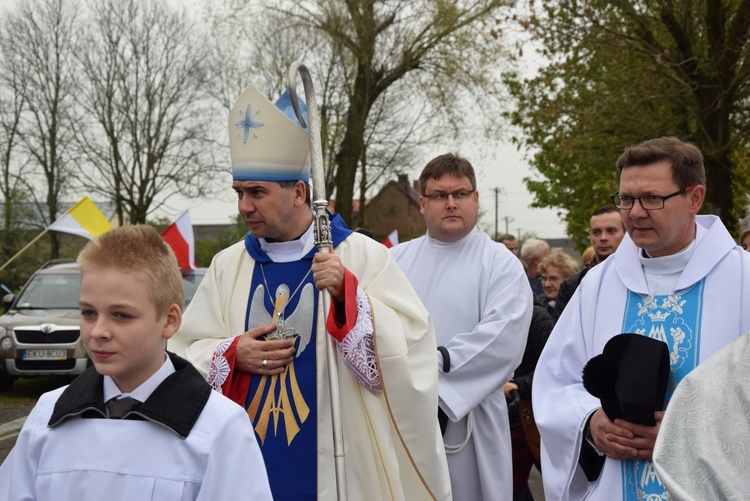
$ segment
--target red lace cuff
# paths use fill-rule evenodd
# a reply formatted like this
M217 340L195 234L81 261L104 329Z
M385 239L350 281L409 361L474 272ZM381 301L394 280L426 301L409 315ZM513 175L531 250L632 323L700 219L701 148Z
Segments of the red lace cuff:
M345 337L354 327L357 320L358 310L356 298L356 294L358 286L358 279L349 270L344 269L344 299L343 303L331 302L326 322L326 329L330 335L334 337L337 341L342 342Z

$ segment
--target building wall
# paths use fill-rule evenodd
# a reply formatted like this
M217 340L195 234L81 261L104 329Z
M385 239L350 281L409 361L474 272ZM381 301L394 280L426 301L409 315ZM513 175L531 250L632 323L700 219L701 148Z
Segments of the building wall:
M386 184L383 188L367 205L365 215L365 227L372 231L374 240L382 241L394 230L398 230L399 241L403 242L425 234L426 228L423 216L419 213L418 194L402 177L401 182L393 181Z

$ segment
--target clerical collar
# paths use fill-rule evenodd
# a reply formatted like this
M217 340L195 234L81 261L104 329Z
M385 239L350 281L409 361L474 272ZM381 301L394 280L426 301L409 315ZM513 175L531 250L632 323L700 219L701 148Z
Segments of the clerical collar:
M643 248L639 254L639 258L645 272L658 275L665 275L680 272L685 268L691 257L695 248L696 242L695 237L687 246L680 251L671 255L659 257L649 257Z
M258 239L261 248L273 262L290 262L297 261L310 252L314 246L313 235L313 221L305 232L301 237L295 240L284 242L269 242L265 239L261 238Z

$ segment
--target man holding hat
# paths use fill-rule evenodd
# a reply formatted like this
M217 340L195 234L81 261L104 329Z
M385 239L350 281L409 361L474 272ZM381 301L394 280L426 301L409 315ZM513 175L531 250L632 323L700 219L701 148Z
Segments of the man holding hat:
M304 130L250 84L230 112L229 128L234 190L237 194L239 212L250 231L246 239L217 254L184 316L183 326L169 346L202 370L214 388L245 406L258 437L275 499L335 499L336 486L325 336L332 336L336 343L348 493L352 499L450 499L447 466L437 421L437 375L434 369L436 346L434 330L425 309L385 247L363 235L349 230L338 215L330 217L333 252L318 253L313 241L313 214L309 205L309 138ZM318 300L318 290L325 290L331 299L328 312Z
M588 273L557 323L538 362L533 385L534 414L542 439L542 471L546 498L556 500L579 499L665 499L666 491L654 468L651 457L663 414L659 408L653 414L653 422L639 424L623 416L632 416L634 410L653 403L659 378L654 375L650 383L641 377L624 379L644 388L642 395L622 388L623 375L617 375L612 400L602 410L602 401L586 391L581 371L591 359L602 353L609 340L622 332L644 335L666 343L670 365L666 389L667 402L680 380L706 358L750 330L750 310L740 303L750 297L750 255L742 251L716 216L697 216L705 198L706 184L702 153L693 145L674 138L658 138L626 149L616 163L620 173L620 190L611 197L619 210L627 233L616 252ZM620 370L657 372L642 366L649 358L657 364L661 357L641 357L627 355L637 363L627 365L617 362ZM612 411L605 412L607 406L625 411L618 415Z

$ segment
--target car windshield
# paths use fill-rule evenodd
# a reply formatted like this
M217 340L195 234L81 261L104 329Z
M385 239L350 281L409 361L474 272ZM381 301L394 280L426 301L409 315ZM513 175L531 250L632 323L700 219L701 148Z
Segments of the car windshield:
M80 274L38 274L28 283L19 296L16 307L26 309L78 309L78 303L80 292Z
M205 275L206 269L204 268L200 268L196 270L192 270L187 272L183 271L183 275L182 279L185 293L185 308L189 304L193 297L199 284Z
M80 292L80 274L37 274L32 279L20 293L16 305L16 309L78 309L78 304ZM205 274L205 268L183 272L182 281L185 291L186 307L192 298L200 282Z

